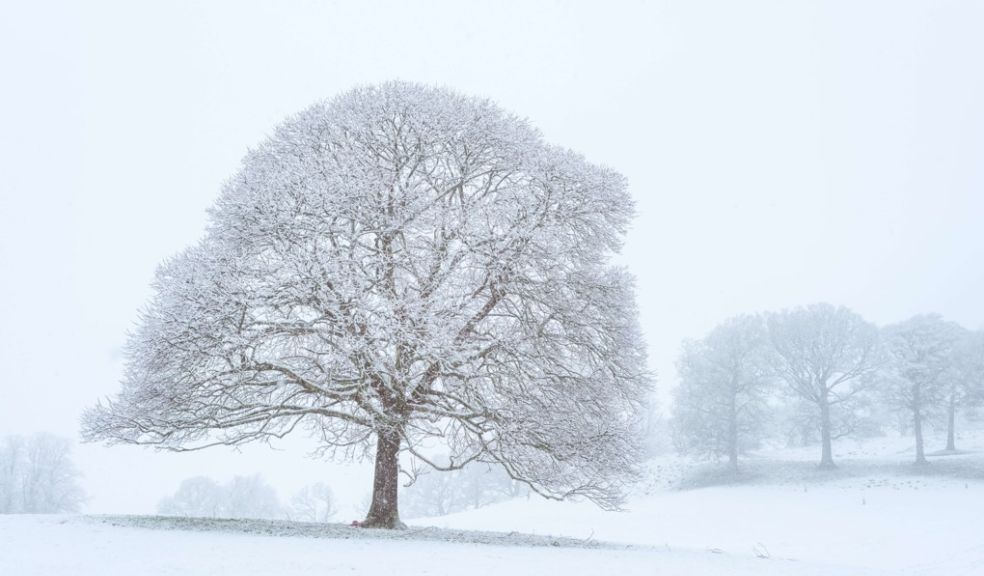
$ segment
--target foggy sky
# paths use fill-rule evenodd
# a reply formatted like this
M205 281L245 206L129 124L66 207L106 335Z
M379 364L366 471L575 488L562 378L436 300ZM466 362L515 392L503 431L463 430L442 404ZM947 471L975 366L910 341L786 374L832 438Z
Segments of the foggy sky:
M538 126L548 141L570 147L627 175L639 211L621 260L635 274L643 326L663 396L675 381L673 364L682 339L700 336L729 315L825 301L850 306L875 323L891 323L921 312L937 312L970 328L984 327L984 79L984 4L973 2L678 2L426 2L168 2L0 3L0 435L45 430L76 438L81 409L118 390L125 333L150 295L149 284L157 264L202 236L206 211L248 148L257 144L286 116L354 86L397 78L448 86L464 93L489 97ZM190 455L157 454L145 449L84 446L76 451L94 511L147 511L185 475L261 472L282 486L350 476L352 501L361 498L366 473L301 459L295 450L271 453L265 448Z

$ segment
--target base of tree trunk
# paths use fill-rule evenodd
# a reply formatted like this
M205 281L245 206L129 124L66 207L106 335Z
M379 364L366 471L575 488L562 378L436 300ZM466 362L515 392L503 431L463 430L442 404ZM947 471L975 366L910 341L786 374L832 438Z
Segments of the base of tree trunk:
M930 463L927 459L923 458L922 459L918 459L912 464L916 467L925 467L930 465Z
M832 461L821 461L818 466L818 469L823 470L833 470L837 469L836 464Z
M385 519L378 519L368 518L365 520L358 523L358 527L365 528L390 529L395 529L402 530L407 528L407 525L397 518Z

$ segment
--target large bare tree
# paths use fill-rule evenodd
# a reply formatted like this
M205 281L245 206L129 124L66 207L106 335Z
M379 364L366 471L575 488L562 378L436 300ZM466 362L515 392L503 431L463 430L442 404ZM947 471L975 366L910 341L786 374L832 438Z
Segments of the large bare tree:
M121 393L86 412L83 424L84 437L182 450L280 437L302 427L318 437L326 449L345 456L375 447L374 495L364 526L399 526L397 501L400 455L453 470L475 461L497 464L544 496L559 498L580 494L606 506L614 506L639 451L635 427L649 385L630 276L611 264L633 212L624 177L566 150L545 144L538 132L488 101L399 81L353 91L292 116L246 158L211 211L207 237L159 268L155 295L127 346L127 370ZM442 438L451 457L443 465L430 461L423 443Z
M814 407L819 416L821 446L820 468L834 468L832 441L836 436L851 432L850 424L840 430L835 430L834 422L838 420L849 423L851 419L835 418L833 411L847 412L851 410L851 403L883 362L883 357L880 351L878 329L850 309L824 303L769 314L767 324L774 351L773 366L775 375L783 381L794 394Z

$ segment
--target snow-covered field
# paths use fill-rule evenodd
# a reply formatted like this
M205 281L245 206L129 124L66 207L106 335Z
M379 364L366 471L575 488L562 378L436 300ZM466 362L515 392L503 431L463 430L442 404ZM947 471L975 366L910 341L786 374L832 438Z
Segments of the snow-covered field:
M196 576L234 575L301 576L332 574L390 575L395 574L445 575L562 574L566 576L614 574L625 576L662 574L683 575L786 575L861 574L868 573L811 563L759 559L700 550L606 546L587 547L526 545L520 539L509 546L407 538L379 538L373 531L351 528L347 537L334 538L264 535L237 532L231 525L226 531L163 530L117 525L83 517L10 516L0 519L0 574L7 576L130 576L134 574ZM448 536L457 541L459 533Z
M865 486L854 481L834 481L823 485L711 487L656 495L634 501L630 512L609 515L588 505L559 504L540 501L516 501L443 518L429 519L424 523L453 528L511 529L660 547L667 552L717 550L740 559L768 555L772 561L783 559L838 567L829 574L868 573L956 574L984 575L984 532L980 531L984 513L984 484L931 480L899 480Z
M984 538L980 529L984 511L984 435L964 437L965 454L935 456L929 470L919 473L904 462L909 458L905 438L840 445L840 469L831 473L818 472L813 465L814 450L786 450L749 460L742 483L722 485L713 474L690 469L682 473L680 462L669 459L655 463L661 472L645 493L630 499L628 512L603 512L589 504L519 499L446 517L413 520L409 530L397 534L332 525L327 527L276 522L162 520L142 517L0 516L0 576L118 576L136 574L196 576L201 575L421 574L708 575L923 575L974 576L984 574Z

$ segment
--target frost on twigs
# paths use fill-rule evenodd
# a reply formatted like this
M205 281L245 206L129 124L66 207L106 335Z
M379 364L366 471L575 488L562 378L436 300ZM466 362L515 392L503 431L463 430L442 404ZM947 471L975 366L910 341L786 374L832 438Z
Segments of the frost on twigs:
M617 507L623 485L634 469L639 449L634 431L649 384L630 276L611 264L633 212L624 177L566 150L545 144L537 131L489 102L413 84L397 82L352 91L292 116L247 157L212 209L206 238L161 266L154 285L156 292L127 346L127 370L121 393L86 412L82 430L88 439L152 445L174 451L268 439L302 429L318 437L327 450L377 449L372 521L395 525L399 454L407 451L427 463L419 448L427 439L442 438L450 458L441 468L459 468L472 461L494 463L547 497L585 496L606 507Z

